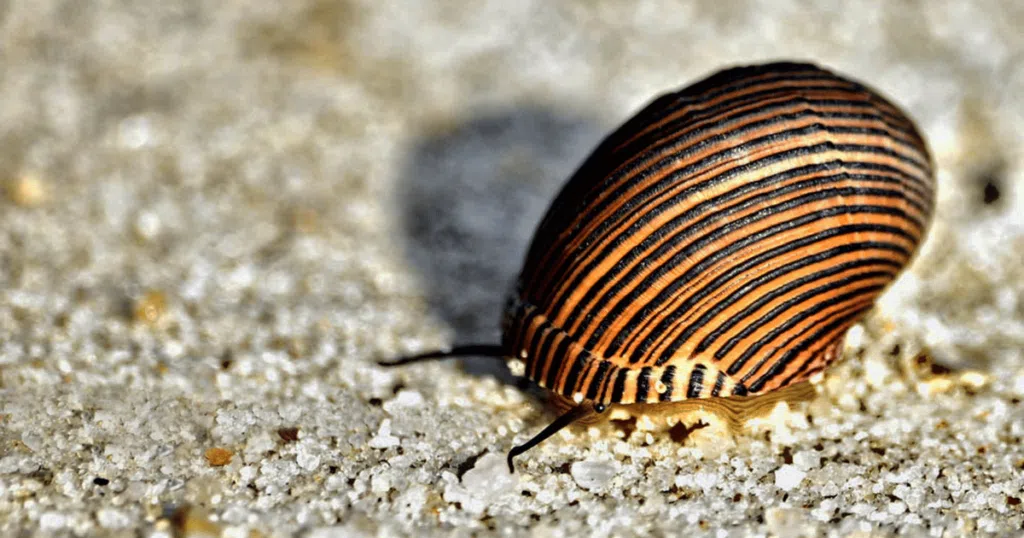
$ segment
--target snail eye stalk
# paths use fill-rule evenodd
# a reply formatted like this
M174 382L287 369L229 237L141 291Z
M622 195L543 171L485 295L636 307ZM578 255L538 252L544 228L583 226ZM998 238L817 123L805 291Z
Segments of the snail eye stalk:
M584 402L575 406L557 418L540 432L523 444L514 447L508 452L507 460L510 472L515 473L514 458L524 453L547 439L559 431L575 422L595 414L603 413L606 409L605 404L594 404L590 402Z

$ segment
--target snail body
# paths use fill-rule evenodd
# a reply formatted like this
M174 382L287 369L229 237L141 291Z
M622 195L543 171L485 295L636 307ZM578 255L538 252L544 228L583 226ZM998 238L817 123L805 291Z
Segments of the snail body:
M501 346L466 346L447 353L428 353L401 361L481 353L522 359L526 378L576 405L528 443L512 450L509 460L569 423L613 405L671 402L702 398L755 396L804 382L839 359L844 336L913 257L933 212L935 187L929 150L912 121L897 107L864 85L809 64L774 63L723 70L683 89L657 98L606 138L563 187L539 225L504 313Z

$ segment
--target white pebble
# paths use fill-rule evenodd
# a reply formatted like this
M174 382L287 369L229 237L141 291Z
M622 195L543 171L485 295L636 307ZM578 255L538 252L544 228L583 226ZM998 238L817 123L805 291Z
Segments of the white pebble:
M377 434L369 441L369 446L373 448L384 449L399 446L400 442L400 438L391 435L391 419L384 419L381 424Z
M30 432L26 432L22 434L21 439L25 446L34 452L40 452L44 447L44 441L43 437L36 433Z
M1024 396L1024 371L1023 371L1014 377L1014 394L1020 396Z
M276 442L267 431L260 431L247 440L244 451L247 460L253 460L260 459L260 456L272 450L276 447Z
M159 216L156 213L145 211L136 216L134 224L134 232L140 238L149 241L153 240L160 234L162 227L162 223Z
M702 471L693 474L693 481L704 493L708 493L719 484L719 476L717 473Z
M319 467L321 459L319 455L307 449L300 448L298 451L296 461L299 466L306 471L314 471Z
M392 486L390 478L387 474L379 473L371 477L371 491L377 495L383 495L387 493L391 490Z
M802 450L793 454L793 464L802 470L807 470L818 467L820 464L821 458L816 452L808 450Z
M46 512L41 515L39 520L40 530L46 531L62 529L67 525L67 520L66 516L57 512L51 512Z
M570 473L573 478L580 487L587 490L597 490L602 489L616 476L616 469L610 462L582 461L571 464Z
M459 503L466 512L473 514L481 514L513 492L516 479L508 470L506 461L504 456L488 453L479 458L475 463L474 467L464 474L459 484L453 475L447 476L443 498L450 503Z
M785 491L789 491L799 486L805 477L807 473L801 470L796 466L787 464L780 467L775 473L775 486Z
M105 508L99 510L96 515L98 521L101 527L108 529L116 529L127 528L132 525L132 518L123 511L111 508Z
M851 326L846 335L844 344L847 349L860 349L864 347L865 337L865 330L862 324L857 324Z
M865 378L872 387L880 387L884 386L888 379L892 376L893 372L887 363L883 360L879 358L872 358L864 361Z
M496 454L487 453L479 458L471 469L464 474L461 481L463 486L472 494L487 496L497 490L512 484L511 475L508 470L506 457Z
M302 406L294 404L288 404L283 406L278 410L278 414L287 422L297 422L301 419L302 413Z
M150 145L154 140L154 130L150 118L143 115L136 115L122 120L118 127L118 141L121 146L130 149L139 149Z
M425 401L421 393L416 390L402 390L393 398L387 401L383 406L385 411L393 414L402 408L409 408L422 407Z
M237 526L229 526L222 529L221 538L248 538L254 534L248 526L244 525Z

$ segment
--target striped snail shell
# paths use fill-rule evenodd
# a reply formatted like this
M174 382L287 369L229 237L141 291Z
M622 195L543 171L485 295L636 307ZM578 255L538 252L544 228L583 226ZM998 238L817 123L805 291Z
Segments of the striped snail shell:
M428 353L400 361L478 354L523 358L526 378L577 405L525 445L513 448L508 461L569 423L610 406L715 397L758 395L805 381L840 358L843 337L914 255L933 212L935 188L929 151L912 121L897 107L864 85L809 64L775 63L724 70L679 91L660 96L605 139L566 184L539 225L504 315L501 346L463 346L446 353Z

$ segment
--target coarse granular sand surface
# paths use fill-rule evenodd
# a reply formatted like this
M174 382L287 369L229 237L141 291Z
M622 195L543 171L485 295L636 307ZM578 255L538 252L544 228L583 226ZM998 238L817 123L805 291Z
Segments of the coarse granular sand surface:
M296 1L0 0L0 482L0 536L726 536L1020 536L1024 520L1024 93L1024 3L1008 0L818 2L717 0L692 2L300 0ZM701 430L691 416L664 432L654 420L625 420L563 432L520 458L516 475L508 474L503 455L552 419L542 399L485 360L382 369L376 360L465 341L497 341L501 306L530 235L551 196L604 133L654 96L726 66L778 58L810 60L863 80L904 106L928 137L940 173L937 217L921 255L847 338L844 361L825 376L813 401L788 403L732 435L708 415Z

